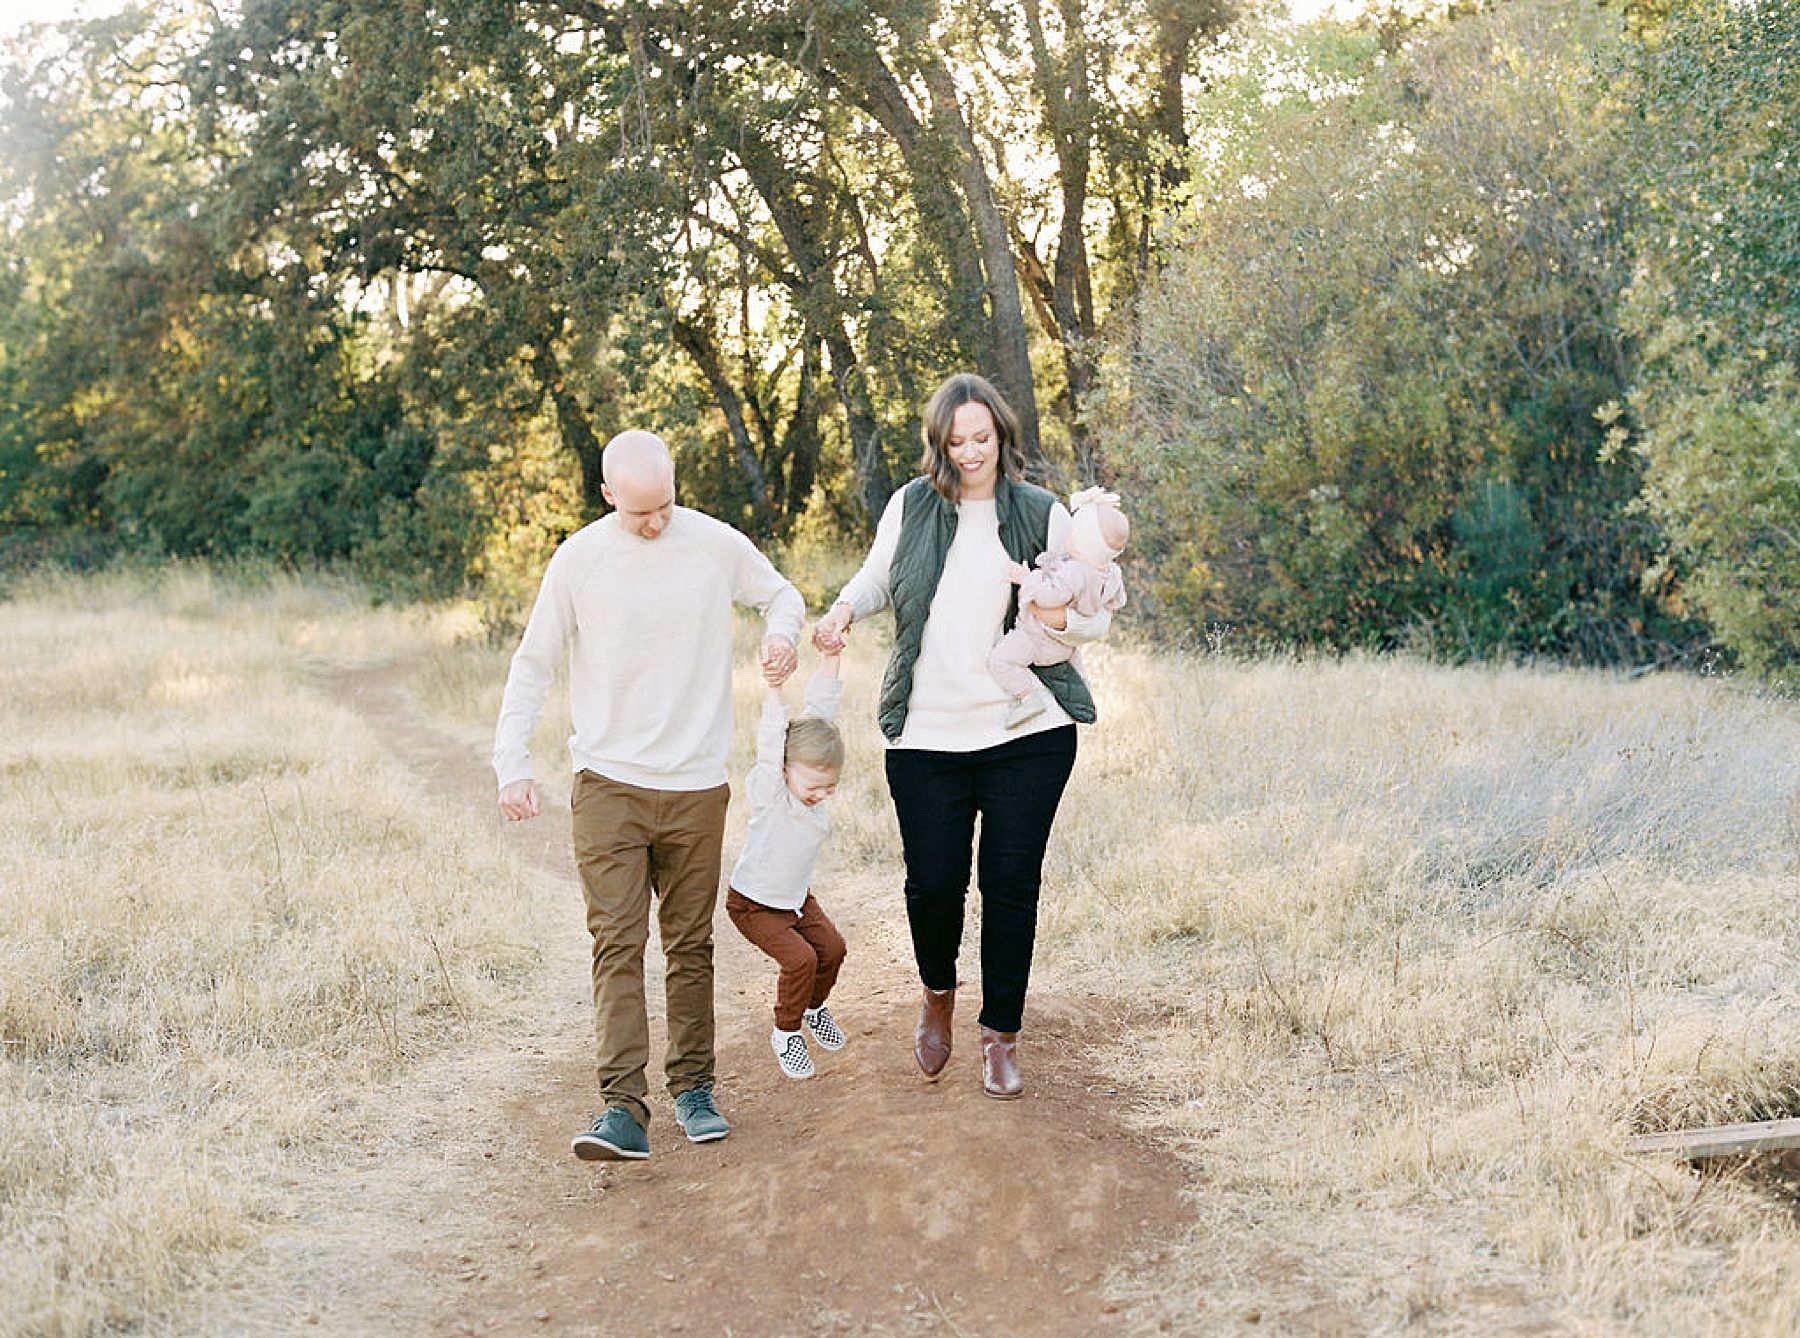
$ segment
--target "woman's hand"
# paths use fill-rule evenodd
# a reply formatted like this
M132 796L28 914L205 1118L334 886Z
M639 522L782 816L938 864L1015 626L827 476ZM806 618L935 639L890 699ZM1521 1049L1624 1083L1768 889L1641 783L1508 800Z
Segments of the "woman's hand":
M813 644L820 653L826 655L836 655L842 652L846 643L846 634L854 618L853 610L848 603L839 601L815 624L812 635Z

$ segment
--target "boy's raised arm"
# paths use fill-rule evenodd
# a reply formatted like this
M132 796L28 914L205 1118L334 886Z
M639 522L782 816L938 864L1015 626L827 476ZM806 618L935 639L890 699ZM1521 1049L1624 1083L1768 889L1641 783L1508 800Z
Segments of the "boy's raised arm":
M807 682L804 711L826 720L836 720L839 710L842 688L840 677L841 655L836 653L822 655L822 663Z
M761 669L765 682L762 710L756 735L756 760L747 778L747 784L754 790L771 777L775 785L781 785L785 760L788 714L782 690L769 666L765 665Z

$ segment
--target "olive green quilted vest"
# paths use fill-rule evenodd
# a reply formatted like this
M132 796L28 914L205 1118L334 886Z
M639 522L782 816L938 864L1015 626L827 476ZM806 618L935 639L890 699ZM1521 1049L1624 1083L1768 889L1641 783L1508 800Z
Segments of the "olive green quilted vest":
M905 724L915 668L927 619L957 526L957 507L943 499L926 478L916 478L905 486L901 533L888 576L895 615L895 642L882 682L877 711L879 729L890 742L899 739ZM1013 560L1029 565L1047 546L1048 517L1056 499L1052 493L1029 483L1012 483L1003 476L996 483L996 507L1000 542ZM1065 712L1076 721L1090 724L1098 717L1089 688L1072 663L1031 667ZM1016 587L1004 623L1010 631L1017 617Z

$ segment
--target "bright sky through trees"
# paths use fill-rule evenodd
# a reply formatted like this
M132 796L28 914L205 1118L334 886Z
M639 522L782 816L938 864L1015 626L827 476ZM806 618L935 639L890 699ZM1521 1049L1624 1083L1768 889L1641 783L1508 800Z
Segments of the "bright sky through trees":
M72 17L95 14L122 8L122 0L0 0L0 33L6 33L33 22L50 22Z
M0 32L7 32L30 22L52 21L79 13L90 14L120 7L121 0L0 0ZM1329 10L1350 11L1361 7L1362 0L1290 0L1290 10L1297 20L1307 21L1317 17Z

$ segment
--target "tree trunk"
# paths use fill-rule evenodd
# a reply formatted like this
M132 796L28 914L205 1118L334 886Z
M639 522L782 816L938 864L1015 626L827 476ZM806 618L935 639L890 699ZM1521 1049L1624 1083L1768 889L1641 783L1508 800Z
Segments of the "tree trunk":
M958 150L955 172L972 217L986 280L985 291L988 303L987 369L997 387L1008 400L1019 419L1027 459L1041 472L1043 464L1034 380L1030 364L1028 339L1008 232L984 164L961 107L950 70L938 53L932 50L922 62L922 72L933 101L934 123L942 126Z
M879 517L891 489L877 418L872 407L862 366L844 322L836 285L812 216L795 193L793 181L771 146L744 127L737 142L738 156L751 182L767 206L801 279L800 299L807 322L821 333L828 349L831 376L849 429L858 497L863 501L871 527Z
M582 498L585 514L597 517L606 506L602 493L602 445L575 396L567 387L565 376L549 335L541 333L533 340L531 365L542 389L552 401L562 442L575 457L580 473Z
M788 31L768 50L867 113L888 135L907 164L910 190L926 235L949 269L952 291L945 296L960 353L989 375L1019 414L1027 457L1041 460L1037 404L1019 292L1005 221L996 203L987 172L961 108L950 72L924 25L914 25L902 50L924 79L933 103L931 125L923 125L906 98L902 83L883 58L867 9L845 6L837 11L813 11L805 32Z
M1066 383L1062 406L1077 473L1083 484L1095 482L1098 467L1096 442L1084 416L1095 377L1092 352L1096 329L1084 224L1091 160L1092 100L1082 0L1060 0L1065 46L1060 61L1052 54L1042 25L1040 0L1023 0L1038 90L1057 161L1061 218L1049 298L1055 318Z
M764 534L768 531L772 520L766 479L745 421L741 399L725 373L723 363L709 333L695 323L671 313L671 325L678 345L690 356L705 378L726 421L733 448L733 456L749 492L757 529Z
M849 423L858 492L872 528L880 516L893 489L880 443L879 426L868 393L864 373L846 333L840 324L824 333L833 383Z
M817 403L817 342L809 336L802 358L799 380L793 412L783 436L783 445L788 464L786 480L786 512L789 517L798 517L804 510L816 480L821 454L819 422L820 409Z
M951 183L956 152L920 123L905 97L899 79L875 51L861 43L832 44L829 33L819 32L813 53L817 63L808 65L798 51L781 54L869 115L892 140L908 167L910 191L928 242L946 267L950 288L944 299L956 341L964 356L977 357L986 343L983 298L985 283L979 256L972 246L973 233L969 216Z

